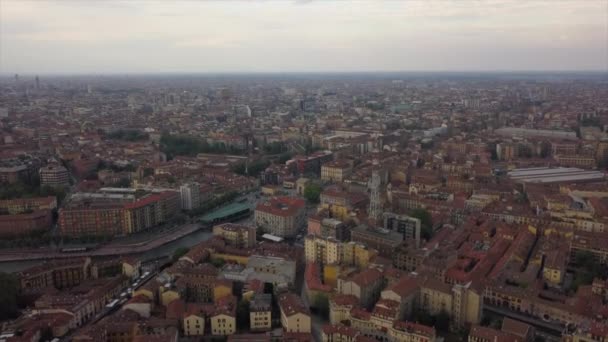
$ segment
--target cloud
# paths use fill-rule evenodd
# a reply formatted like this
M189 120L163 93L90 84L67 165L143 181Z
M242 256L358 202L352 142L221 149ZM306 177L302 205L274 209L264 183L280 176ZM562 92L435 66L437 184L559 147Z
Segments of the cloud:
M152 1L0 1L0 72L88 71L95 70L128 72L132 70L155 72L179 68L183 71L246 71L251 69L274 71L355 70L411 70L512 69L545 69L557 66L564 69L605 69L608 56L606 44L608 3L604 0L560 1L558 6L554 1L478 1L472 0L450 1L383 1L379 0L361 1L178 1L174 2ZM85 60L74 63L75 56ZM573 56L569 60L561 55L569 54Z

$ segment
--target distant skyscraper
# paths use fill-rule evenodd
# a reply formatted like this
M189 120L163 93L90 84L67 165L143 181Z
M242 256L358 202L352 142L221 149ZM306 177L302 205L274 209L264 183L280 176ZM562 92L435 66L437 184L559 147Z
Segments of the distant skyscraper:
M200 186L196 183L188 183L180 186L181 208L184 210L190 210L198 208L200 205Z
M380 207L379 189L380 187L380 177L377 169L378 161L374 159L372 174L371 178L368 183L368 187L370 190L370 200L368 214L370 221L374 224L376 223L380 215L381 208Z
M19 82L19 75L17 74L14 75L15 82Z
M39 77L37 74L35 77L35 82L36 90L39 90L40 88L40 82Z
M405 215L399 215L394 213L387 212L383 213L384 224L384 228L390 230L395 231L403 235L403 239L407 241L413 242L413 246L416 248L420 248L421 230L421 222L419 219Z

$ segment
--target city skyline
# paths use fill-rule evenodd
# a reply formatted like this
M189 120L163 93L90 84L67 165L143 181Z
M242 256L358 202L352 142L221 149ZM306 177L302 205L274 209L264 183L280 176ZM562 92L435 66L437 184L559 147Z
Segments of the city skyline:
M374 72L413 71L483 72L500 71L605 71L607 67L608 2L602 1L561 1L557 7L553 2L484 1L384 2L359 1L355 2L329 1L180 2L169 5L159 2L118 1L92 2L3 1L0 5L0 73L41 74L180 73Z

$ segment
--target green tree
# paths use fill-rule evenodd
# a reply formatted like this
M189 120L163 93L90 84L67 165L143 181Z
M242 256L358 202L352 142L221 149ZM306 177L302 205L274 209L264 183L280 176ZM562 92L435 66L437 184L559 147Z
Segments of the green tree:
M148 140L148 134L144 132L134 129L120 129L110 133L106 135L107 138L116 140L131 141L129 142L137 141Z
M432 326L434 325L435 321L434 317L424 310L419 309L415 311L413 316L415 321L425 325Z
M256 177L270 165L270 162L266 160L256 160L247 165L243 163L238 164L232 168L232 171L238 174L242 175L246 175Z
M143 172L143 176L146 177L150 176L154 174L154 169L150 167L145 167L147 168L144 168Z
M268 144L264 145L264 151L269 154L278 154L284 152L286 152L288 149L285 143L276 141L277 142L272 142Z
M279 155L278 162L279 164L283 164L285 163L292 158L293 154L293 153L290 152L286 152Z
M213 260L212 258L210 262L214 267L219 268L220 268L224 266L225 262L223 259L215 258Z
M320 314L325 318L329 318L329 300L327 295L322 293L318 293L314 298L313 302L313 306L317 311Z
M420 209L415 209L411 211L409 215L412 217L417 218L421 221L421 234L424 239L428 239L432 238L433 234L433 228L432 217L430 213L425 209L419 208Z
M241 299L238 303L236 311L236 323L239 330L244 331L248 331L250 323L250 305L249 301L245 299Z
M8 273L0 272L0 320L4 320L14 318L18 316L18 307L17 303L18 287L18 283L17 278L13 275Z
M595 278L600 278L605 279L608 274L608 269L603 265L598 262L592 253L585 251L578 251L575 256L575 263L576 267L575 275L570 288L571 291L577 291L578 287L582 285L588 285L592 283Z
M189 252L189 248L185 247L180 247L176 249L173 254L172 259L174 262L178 260Z
M307 199L309 203L314 204L319 203L320 197L322 190L321 186L320 186L316 184L310 184L305 187L303 195Z
M435 326L439 331L443 332L447 332L449 329L450 319L448 313L442 310L442 311L435 316Z

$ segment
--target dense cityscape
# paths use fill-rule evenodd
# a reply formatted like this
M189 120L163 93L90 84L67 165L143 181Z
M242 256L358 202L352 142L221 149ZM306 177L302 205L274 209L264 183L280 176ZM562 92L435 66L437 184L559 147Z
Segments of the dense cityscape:
M605 73L355 73L313 74L287 74L58 76L17 74L0 78L0 341L217 341L440 342L608 341L608 84Z

